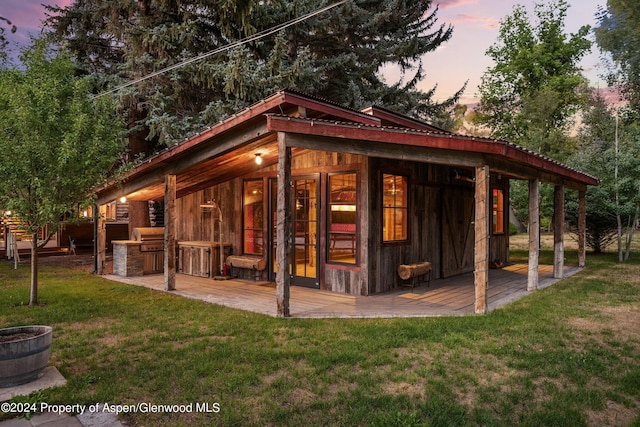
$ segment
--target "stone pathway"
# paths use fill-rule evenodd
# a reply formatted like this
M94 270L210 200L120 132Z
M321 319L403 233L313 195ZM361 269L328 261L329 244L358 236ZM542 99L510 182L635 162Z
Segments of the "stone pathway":
M117 415L112 413L93 413L87 412L74 416L52 412L46 412L34 416L29 419L21 417L17 413L15 418L0 422L0 427L114 427L121 427L124 425L117 419ZM54 366L49 366L44 372L42 377L29 383L18 386L6 388L0 388L0 402L7 402L15 396L25 396L37 391L52 387L66 385L66 380Z

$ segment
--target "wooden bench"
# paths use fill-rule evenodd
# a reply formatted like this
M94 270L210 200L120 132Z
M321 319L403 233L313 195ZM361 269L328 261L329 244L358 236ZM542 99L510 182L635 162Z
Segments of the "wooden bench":
M245 255L231 255L226 258L226 265L232 268L251 270L255 273L254 280L257 280L260 272L264 271L266 268L266 260L261 257Z
M405 265L403 264L398 267L397 271L398 275L402 281L402 286L409 286L413 289L415 286L416 279L422 276L426 276L427 282L427 286L429 286L432 274L432 263L426 261L420 263ZM405 282L410 279L411 280L410 284Z

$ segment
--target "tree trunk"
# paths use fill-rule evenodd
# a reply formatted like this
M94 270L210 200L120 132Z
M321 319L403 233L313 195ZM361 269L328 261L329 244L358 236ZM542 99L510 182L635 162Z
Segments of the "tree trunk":
M620 213L619 192L618 171L619 173L618 164L619 147L618 132L618 116L616 113L615 121L615 163L614 174L615 192L616 214L617 226L617 230L618 252L619 262L623 262L622 239L622 222Z
M624 258L626 262L629 259L632 240L638 221L640 214L640 205L636 204L636 208L634 217L633 222L629 224L625 256ZM640 194L640 185L639 187L639 196Z
M34 232L32 237L31 252L31 277L30 296L30 300L29 305L33 306L38 304L38 288L37 290L38 282L38 233Z
M510 224L514 224L518 233L526 233L527 229L522 222L518 219L513 210L513 206L509 206L509 220Z
M626 246L625 251L624 257L624 261L628 261L630 254L631 245L634 234L635 228L638 218L638 212L636 209L636 213L633 219L629 218L629 222L627 230Z
M617 236L618 250L618 254L619 262L623 262L622 238L622 221L621 216L619 212L616 212L617 226ZM616 199L617 197L617 189L616 191Z

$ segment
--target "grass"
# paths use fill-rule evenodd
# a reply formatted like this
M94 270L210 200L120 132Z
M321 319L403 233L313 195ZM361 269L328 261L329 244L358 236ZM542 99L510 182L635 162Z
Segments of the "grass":
M640 263L637 251L630 262L618 265L615 253L587 257L587 270L484 316L417 319L278 319L198 302L141 288L110 282L82 271L41 266L40 307L28 307L28 266L14 270L9 263L0 263L0 327L47 323L55 329L50 361L68 381L68 385L13 399L19 401L71 404L175 404L218 403L219 413L129 413L121 416L131 426L179 425L297 426L304 425L421 426L586 425L640 426Z

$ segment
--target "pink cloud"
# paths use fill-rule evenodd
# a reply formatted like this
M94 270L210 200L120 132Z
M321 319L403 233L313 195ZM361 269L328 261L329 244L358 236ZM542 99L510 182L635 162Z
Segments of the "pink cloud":
M3 0L4 4L2 15L6 18L11 20L16 26L20 27L29 28L40 27L42 19L45 19L45 9L43 4L65 7L71 4L72 0L43 1L41 0L34 1L26 0Z
M476 4L478 0L438 0L434 3L437 5L442 9L444 9L461 6L469 4Z
M45 18L45 7L41 4L57 5L63 7L69 6L73 0L55 0L51 1L35 0L2 0L2 9L0 15L9 20L17 27L16 33L10 33L5 29L5 38L10 42L9 49L15 51L29 44L30 36L38 36L42 28L42 22Z
M488 28L498 28L499 24L495 19L496 18L464 14L458 14L450 21L453 23L478 23Z

